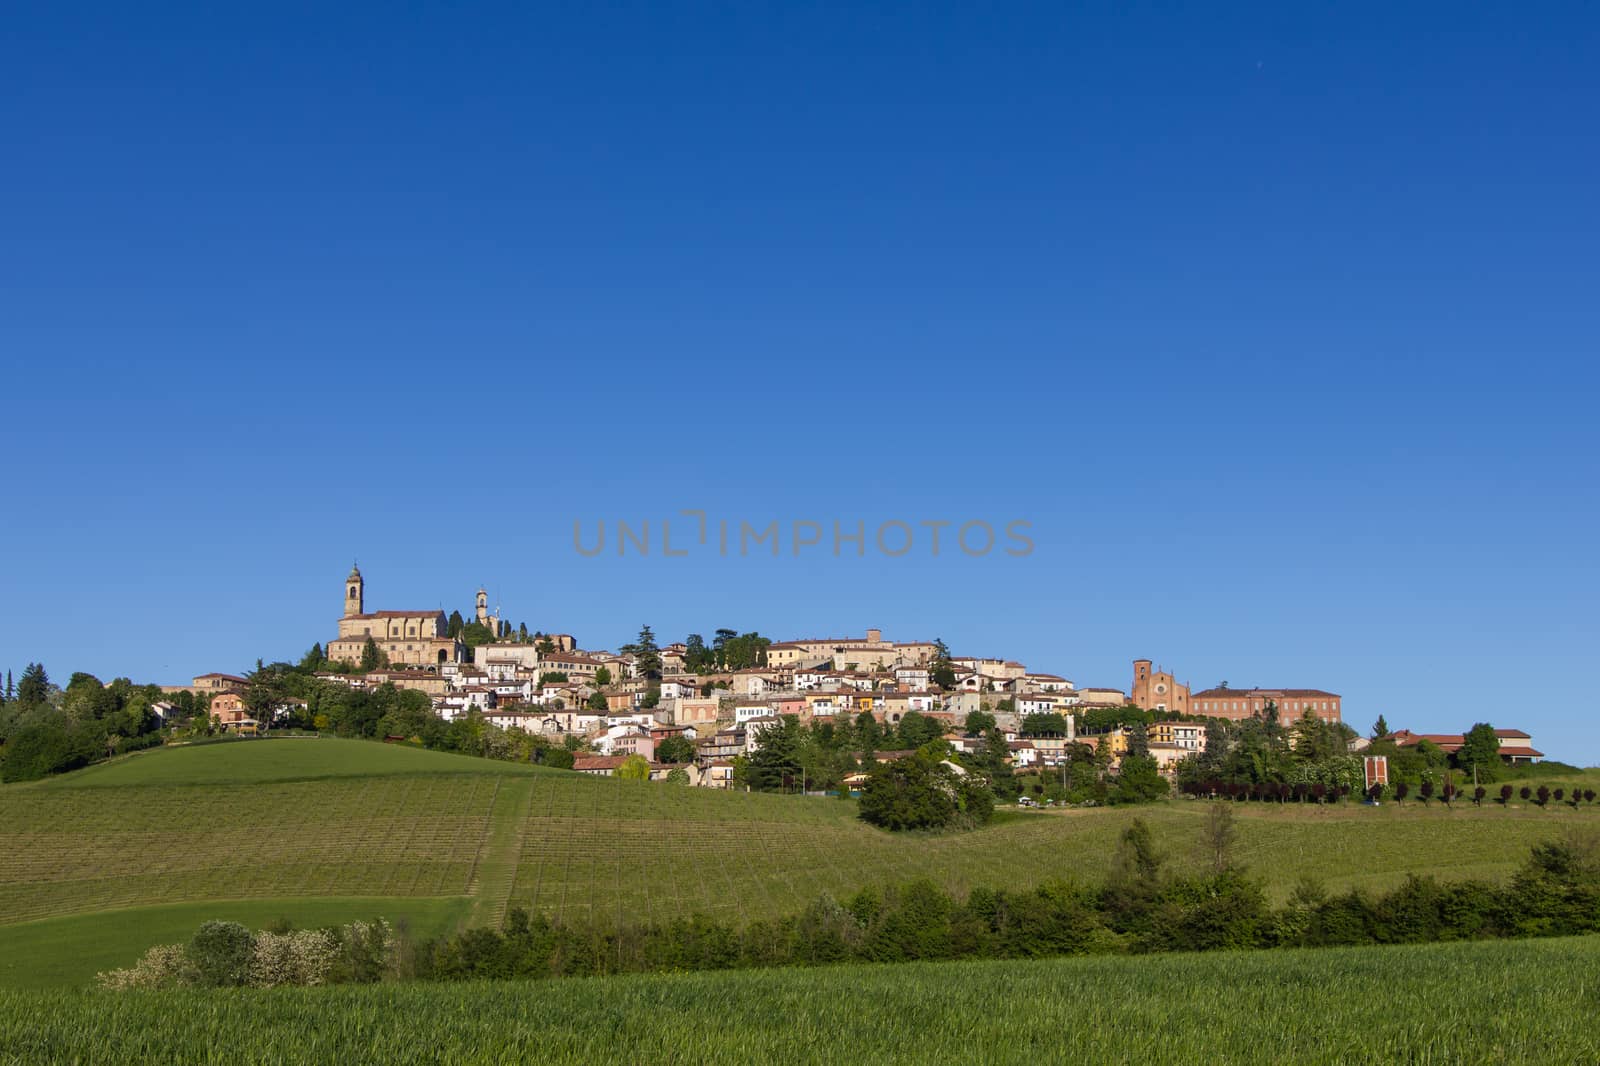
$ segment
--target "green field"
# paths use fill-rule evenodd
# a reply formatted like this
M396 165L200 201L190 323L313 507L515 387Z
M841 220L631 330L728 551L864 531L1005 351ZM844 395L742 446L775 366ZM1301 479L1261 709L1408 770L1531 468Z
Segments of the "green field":
M858 822L853 803L831 799L739 794L601 779L359 741L296 738L154 750L42 783L0 786L0 957L10 956L0 980L21 983L87 978L109 955L75 922L30 923L116 910L116 962L126 966L148 945L182 938L200 920L253 900L266 921L282 913L302 926L321 924L324 904L354 901L339 917L410 914L421 929L445 913L494 924L516 903L571 921L657 920L698 911L734 921L798 911L819 894L926 876L957 892L977 884L1019 889L1049 878L1102 879L1117 836L1135 815L1146 819L1176 865L1199 864L1202 804L1182 800L1143 808L1009 813L978 833L893 837ZM1600 810L1483 807L1237 805L1241 858L1279 899L1305 874L1329 886L1391 887L1410 872L1501 879L1524 860L1530 845L1573 823L1600 826ZM63 961L44 950L52 942L83 946L79 962ZM173 904L189 904L182 929L164 919Z
M1154 1066L1217 1062L1342 1066L1352 1063L1591 1063L1599 1061L1600 937L1561 940L1009 962L910 964L526 982L175 993L0 992L0 1063L288 1064L301 1062L470 1064L637 1062L686 1063L1134 1062Z
M258 930L286 917L300 928L315 928L383 917L393 922L404 921L411 935L429 937L452 931L467 913L469 899L397 899L330 898L272 899L186 903L99 912L0 926L0 988L84 987L93 982L94 974L127 966L153 944L186 942L202 922L213 919L238 921Z

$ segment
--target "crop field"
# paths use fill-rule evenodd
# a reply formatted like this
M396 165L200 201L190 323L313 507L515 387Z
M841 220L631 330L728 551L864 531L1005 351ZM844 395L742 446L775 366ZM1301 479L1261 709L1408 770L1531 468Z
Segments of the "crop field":
M1592 1021L1600 995L1600 937L1561 940L1031 961L910 964L456 985L401 985L258 991L156 993L0 992L0 1063L286 1064L303 1062L471 1064L633 1062L685 1063L1134 1062L1157 1066L1199 1063L1342 1065L1350 1063L1592 1063L1600 1060L1600 1029Z
M1200 863L1203 804L1180 800L1136 809L1002 812L993 826L968 834L891 836L858 822L852 801L738 793L601 779L364 742L324 739L256 741L149 752L48 782L0 787L0 949L24 922L180 903L215 908L252 901L388 900L380 913L428 912L430 901L453 900L465 921L493 925L515 904L570 921L657 921L697 911L734 921L796 911L824 892L844 894L863 886L926 877L955 892L977 885L1018 888L1053 878L1101 879L1118 836L1134 816L1145 818L1174 867ZM1459 805L1431 808L1238 804L1239 858L1281 899L1305 875L1330 887L1389 887L1414 871L1450 878L1502 879L1524 860L1530 846L1572 823L1600 827L1600 808ZM168 936L150 931L123 962ZM146 930L137 910L128 910L128 929Z

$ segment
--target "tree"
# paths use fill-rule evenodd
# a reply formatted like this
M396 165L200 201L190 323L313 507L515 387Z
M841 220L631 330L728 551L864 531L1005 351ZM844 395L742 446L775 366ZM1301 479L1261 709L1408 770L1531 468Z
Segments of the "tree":
M1546 806L1549 801L1551 795L1550 790L1547 786L1540 785L1535 794L1535 800L1538 806L1542 808Z
M1454 760L1457 767L1470 773L1475 772L1478 782L1487 782L1495 780L1501 765L1499 754L1499 740L1492 726L1487 723L1477 723L1464 736L1462 745L1455 754Z
M696 752L696 747L694 742L683 736L671 736L661 741L656 747L656 757L659 762L671 764L677 764L688 763L694 759Z
M364 673L384 668L388 665L387 655L378 647L372 637L368 636L364 644L359 665L360 671Z
M748 759L748 783L750 788L757 791L786 791L802 784L802 770L799 754L801 742L801 730L797 716L790 714L781 716L776 725L768 725L759 734L759 747Z
M275 672L263 666L258 658L256 669L247 678L248 684L243 698L244 706L263 729L270 729L273 723L276 709L284 703L284 694L281 687L281 682Z
M1115 785L1110 796L1111 802L1119 804L1144 803L1167 795L1170 785L1161 774L1154 759L1147 755L1139 756L1129 754L1124 756Z
M662 666L660 654L653 631L649 625L643 625L637 639L633 644L624 646L623 651L634 656L635 668L638 676L651 680L659 680L662 675Z
M690 633L685 642L684 664L686 670L696 673L709 672L715 665L715 656L705 643L703 636L697 633Z
M1426 805L1433 795L1435 790L1434 781L1430 778L1426 778L1421 782L1420 789L1420 795L1425 805Z
M632 754L625 758L621 765L616 770L615 775L618 779L633 781L648 781L650 773L649 762L642 755Z
M314 673L325 668L327 662L325 652L319 641L313 644L312 648L302 657L297 668L301 673Z
M604 714L608 709L608 703L604 694L598 691L591 694L586 701L586 705L589 710Z
M956 685L956 675L948 648L941 638L934 641L934 655L930 665L929 678L931 684L942 691L947 691Z
M1481 807L1482 802L1488 792L1484 786L1479 785L1474 788L1473 797L1474 804Z
M919 753L874 766L862 791L858 816L870 824L892 831L945 828L955 824L964 817L972 824L980 824L992 814L992 796L985 781L965 779L930 757Z
M1209 805L1203 829L1203 838L1206 852L1214 875L1219 877L1233 869L1233 851L1237 838L1232 805L1225 803L1213 803Z
M1390 731L1384 716L1380 714L1379 718L1373 727L1372 735L1374 739L1381 739L1389 736Z
M1065 718L1060 712L1032 713L1023 718L1022 731L1025 735L1039 736L1067 736L1069 727Z
M941 738L944 732L944 728L940 721L926 716L916 711L910 711L903 716L898 727L898 743L905 749L915 749Z
M1132 880L1152 886L1159 878L1161 867L1166 857L1156 849L1152 832L1142 818L1135 818L1121 836L1114 867L1118 880Z
M447 624L447 636L453 639L460 639L465 625L465 621L459 610L453 610L450 615Z
M29 663L23 672L22 677L16 688L16 702L27 705L42 705L48 701L50 684L48 676L43 665L39 663Z
M1507 806L1514 793L1514 787L1508 783L1502 785L1499 794L1499 801L1502 806Z
M594 683L597 687L602 688L608 687L613 681L613 677L610 670L605 666L601 666L596 669L594 677Z
M966 736L981 736L997 726L994 715L986 711L976 710L968 713L964 722L964 731Z
M1149 758L1149 743L1147 726L1140 722L1134 724L1127 730L1128 742L1128 755L1137 758Z

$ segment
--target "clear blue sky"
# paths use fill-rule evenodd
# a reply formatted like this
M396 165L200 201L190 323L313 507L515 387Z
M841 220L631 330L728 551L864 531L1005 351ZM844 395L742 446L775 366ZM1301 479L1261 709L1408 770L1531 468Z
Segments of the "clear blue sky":
M1600 762L1589 680L1596 665L1596 357L1600 352L1600 13L1591 5L1268 5L1182 12L1122 6L611 6L45 5L11 13L1 42L0 315L8 501L0 533L0 664L166 681L298 654L332 634L345 570L359 557L373 608L463 608L483 582L510 618L614 648L649 621L664 640L725 625L781 637L858 633L870 626L1125 689L1134 657L1151 656L1197 684L1315 686L1341 692L1350 722L1455 732L1483 719L1527 728L1551 755ZM1034 553L847 558L807 555L578 556L572 523L661 521L686 507L738 522L1031 521Z

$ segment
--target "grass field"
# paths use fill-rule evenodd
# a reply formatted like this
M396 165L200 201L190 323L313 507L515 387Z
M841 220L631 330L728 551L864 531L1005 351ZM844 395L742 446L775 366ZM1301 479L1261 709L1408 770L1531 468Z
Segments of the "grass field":
M69 921L30 935L8 925L126 908L117 962L126 965L148 945L183 938L141 908L191 903L193 923L246 901L357 900L390 915L454 905L473 922L497 922L514 903L569 920L650 920L699 911L732 920L797 911L819 894L926 876L957 892L976 884L1021 888L1048 878L1101 879L1117 836L1134 816L1144 817L1177 866L1199 862L1202 804L1179 800L1146 808L1008 813L979 833L893 837L860 823L850 801L738 794L594 778L358 741L308 739L257 741L151 751L47 782L0 787L0 946L41 953L56 928L67 943L89 945ZM1451 878L1503 878L1524 859L1530 845L1573 823L1600 826L1597 808L1362 806L1310 807L1239 804L1240 857L1281 899L1303 874L1322 879L1329 888L1391 886L1413 870ZM40 983L86 968L37 955ZM9 967L14 980L27 981L27 964ZM289 912L300 926L320 921Z
M1600 1061L1600 937L1562 940L1063 960L859 966L513 983L171 993L0 992L0 1063L282 1064L308 1062L470 1064L634 1062L683 1063L1135 1062L1151 1066L1202 1063L1586 1064Z
M238 921L258 930L286 917L298 928L314 928L382 917L394 922L404 920L413 936L427 937L449 932L465 916L470 899L396 899L330 898L270 899L177 904L67 916L0 927L0 988L84 987L91 983L96 973L124 967L154 944L186 942L203 921L214 919Z

